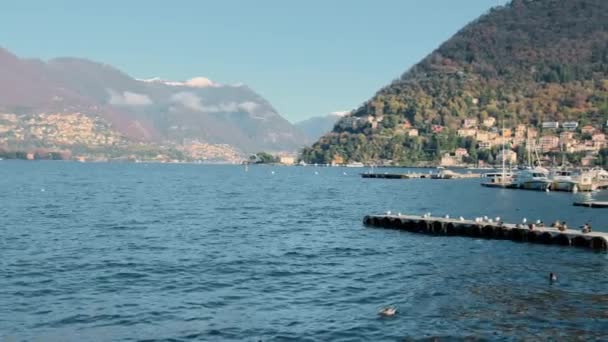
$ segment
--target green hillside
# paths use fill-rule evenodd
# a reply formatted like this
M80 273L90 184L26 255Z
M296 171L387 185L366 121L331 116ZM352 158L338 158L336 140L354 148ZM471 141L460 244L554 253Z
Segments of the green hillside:
M338 123L333 131L302 152L302 159L308 162L328 163L334 160L346 162L392 160L396 163L408 164L437 160L442 153L459 146L474 150L474 141L457 136L456 132L465 118L476 118L480 122L491 116L511 128L520 123L538 126L541 122L551 120L559 121L576 120L582 125L589 124L601 125L608 117L608 0L516 0L507 5L495 8L468 25L392 83L379 91L368 101ZM407 135L410 126L419 130L419 136Z

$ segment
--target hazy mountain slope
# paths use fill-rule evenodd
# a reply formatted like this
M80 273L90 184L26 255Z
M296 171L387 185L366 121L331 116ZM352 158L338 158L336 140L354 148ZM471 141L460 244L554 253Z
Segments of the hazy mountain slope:
M248 153L261 150L280 151L294 151L303 146L307 139L286 120L264 99L247 86L232 86L201 82L201 78L189 82L149 82L135 79L112 66L78 58L58 58L46 62L21 59L5 50L0 50L0 110L11 113L32 114L43 112L81 112L88 115L104 117L115 128L131 140L158 144L162 143L181 144L193 141L228 144Z
M298 122L294 124L299 130L303 132L310 141L315 141L325 134L331 132L336 122L342 117L338 115L330 114L330 115L314 117Z

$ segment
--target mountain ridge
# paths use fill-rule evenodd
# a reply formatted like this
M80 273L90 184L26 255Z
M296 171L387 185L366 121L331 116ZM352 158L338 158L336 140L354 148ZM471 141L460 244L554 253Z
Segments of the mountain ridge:
M373 97L358 108L351 115L340 120L333 131L302 152L302 158L308 162L327 163L335 159L366 162L382 160L409 163L437 160L442 152L439 140L451 139L448 135L455 132L466 118L474 118L480 122L489 117L499 118L511 127L521 123L538 127L543 121L553 120L558 121L579 120L583 123L600 123L608 118L608 30L608 2L597 0L576 0L563 2L555 0L515 0L506 5L494 8L467 25L391 83L379 90ZM420 131L420 136L408 136L403 134L410 125ZM441 134L434 131L436 125L447 129Z
M178 145L191 141L214 144L228 144L240 150L245 154L261 150L276 151L294 151L304 145L306 138L274 109L270 103L246 85L225 85L213 82L203 77L195 77L187 81L170 84L138 80L110 65L83 58L65 57L54 58L47 61L20 58L6 49L0 47L0 110L7 113L30 115L41 113L83 113L92 117L98 116L106 120L112 127L134 143L165 145Z

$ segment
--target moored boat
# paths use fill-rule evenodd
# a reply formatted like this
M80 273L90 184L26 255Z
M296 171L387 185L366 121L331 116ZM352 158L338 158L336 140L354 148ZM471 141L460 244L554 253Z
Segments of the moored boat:
M525 169L518 172L514 175L512 184L508 187L518 188L521 189L534 190L545 191L551 187L551 181L548 177L548 172L545 168L537 167L532 169Z

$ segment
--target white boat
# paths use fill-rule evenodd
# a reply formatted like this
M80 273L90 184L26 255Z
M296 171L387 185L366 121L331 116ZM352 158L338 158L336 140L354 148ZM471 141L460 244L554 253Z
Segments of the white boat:
M549 178L551 180L551 184L550 189L556 191L578 191L578 184L581 180L580 174L577 174L570 170L558 169L559 170L554 170L550 173Z
M548 170L540 167L535 167L537 168L525 169L520 171L516 173L513 177L513 182L511 186L512 187L521 189L538 190L544 191L550 188L552 181L548 178L549 174Z
M513 172L509 170L505 170L504 172L499 171L484 173L482 174L482 178L488 178L492 179L502 177L508 178L506 177L512 177L514 173Z
M360 162L354 162L352 163L347 164L344 166L349 167L364 167L364 164Z

